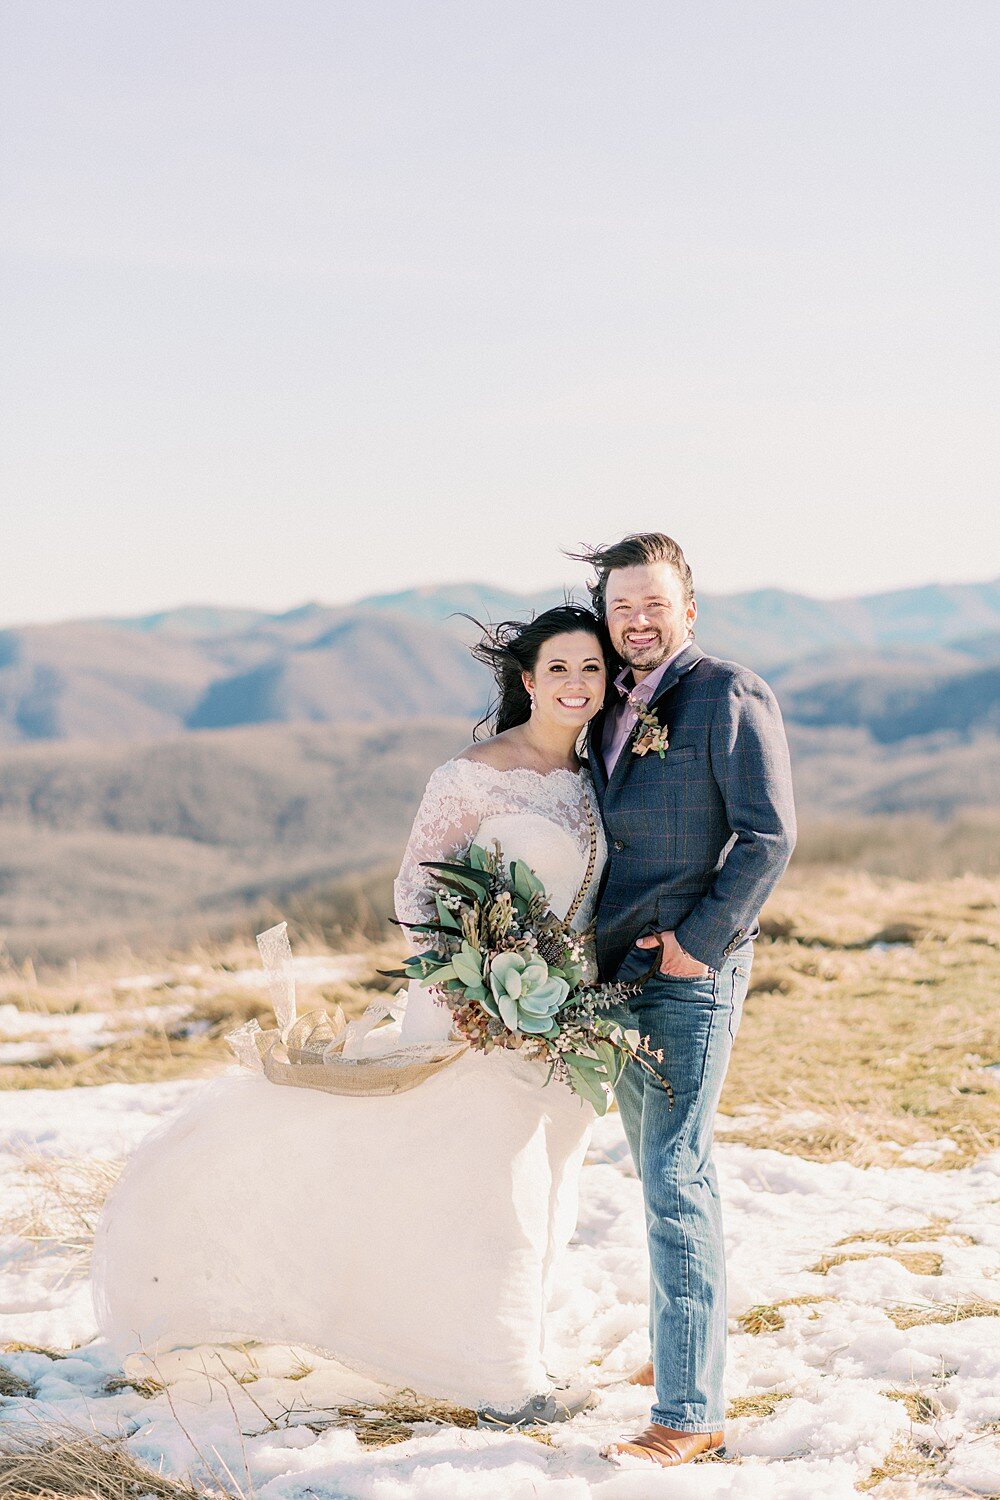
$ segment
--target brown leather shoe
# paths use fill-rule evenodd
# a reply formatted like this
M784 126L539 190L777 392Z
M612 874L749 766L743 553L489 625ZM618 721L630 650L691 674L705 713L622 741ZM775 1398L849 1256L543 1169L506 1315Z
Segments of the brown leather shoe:
M634 1371L627 1379L627 1384L646 1387L653 1387L655 1383L654 1368L651 1360Z
M645 1431L632 1438L610 1445L603 1450L603 1456L613 1459L621 1453L646 1459L664 1466L672 1466L685 1463L703 1454L723 1450L724 1432L700 1433L673 1429L652 1423Z

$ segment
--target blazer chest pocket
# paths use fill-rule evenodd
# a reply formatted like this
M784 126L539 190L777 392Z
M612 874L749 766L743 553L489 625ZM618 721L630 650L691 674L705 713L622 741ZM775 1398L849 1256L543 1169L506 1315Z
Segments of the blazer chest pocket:
M676 764L683 761L690 762L698 759L698 750L696 746L688 744L689 745L668 745L665 755L665 764Z

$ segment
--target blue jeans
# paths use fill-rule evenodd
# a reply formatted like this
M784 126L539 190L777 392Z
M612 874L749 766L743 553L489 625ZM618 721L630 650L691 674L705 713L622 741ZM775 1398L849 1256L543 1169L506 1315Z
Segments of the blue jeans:
M715 1115L748 986L752 949L733 955L719 972L702 979L681 979L655 974L627 1004L625 1018L664 1058L653 1066L670 1082L676 1099L672 1110L665 1089L636 1063L628 1063L615 1091L630 1149L644 1192L650 1264L650 1333L657 1402L652 1411L653 1422L676 1429L695 1432L722 1430L725 1411L723 1386L727 1328L726 1274L720 1200L711 1153Z

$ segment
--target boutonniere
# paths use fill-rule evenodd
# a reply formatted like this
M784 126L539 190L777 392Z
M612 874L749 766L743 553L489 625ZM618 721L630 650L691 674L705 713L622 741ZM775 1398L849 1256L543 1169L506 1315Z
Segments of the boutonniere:
M631 747L633 755L644 756L651 751L656 751L661 759L665 758L665 753L669 746L668 735L668 727L660 722L655 710L642 700L629 694L627 700L637 717L637 733Z

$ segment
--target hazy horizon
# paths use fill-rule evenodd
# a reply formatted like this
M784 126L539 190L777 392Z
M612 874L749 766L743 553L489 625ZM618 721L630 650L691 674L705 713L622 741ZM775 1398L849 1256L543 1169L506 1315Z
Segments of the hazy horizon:
M453 588L494 589L530 597L565 589L574 589L578 596L583 596L582 579L574 583L553 581L536 589L524 590L509 582L467 577L456 577L404 588L353 595L342 599L324 598L301 598L273 609L241 600L223 603L208 599L188 599L174 604L156 605L137 611L108 612L47 618L11 620L0 618L0 629L15 629L32 625L83 623L148 617L197 610L241 611L278 616L309 608L349 608L371 599L409 592L430 593ZM765 592L776 592L826 603L844 602L935 588L983 587L1000 583L1000 575L959 580L926 579L921 583L888 590L874 590L856 594L822 595L794 589L763 586L756 588L722 590L696 588L696 594L704 597L729 598Z

